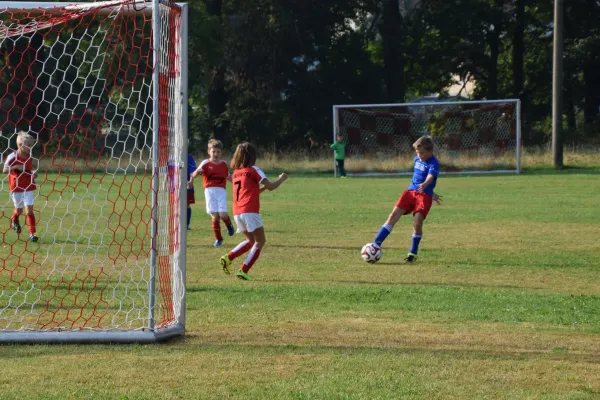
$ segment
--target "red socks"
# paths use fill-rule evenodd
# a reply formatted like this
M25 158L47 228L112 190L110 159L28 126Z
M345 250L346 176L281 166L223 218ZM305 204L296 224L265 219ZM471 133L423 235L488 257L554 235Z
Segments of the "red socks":
M34 214L29 214L26 216L28 227L29 225L29 231L31 235L34 235L36 232L36 219Z
M19 216L22 214L16 208L13 212L11 220L13 222L19 223Z
M252 267L259 257L262 250L254 246L253 246L251 250L246 259L242 265L241 268L244 273L248 273L248 272Z
M213 220L212 223L212 225L215 237L217 240L222 241L223 239L223 238L221 234L220 223L217 221Z
M231 222L230 218L221 218L223 222L226 226L230 226L231 224Z
M246 240L247 241L242 242L227 254L230 260L233 260L238 257L242 255L246 252L252 248L253 244Z

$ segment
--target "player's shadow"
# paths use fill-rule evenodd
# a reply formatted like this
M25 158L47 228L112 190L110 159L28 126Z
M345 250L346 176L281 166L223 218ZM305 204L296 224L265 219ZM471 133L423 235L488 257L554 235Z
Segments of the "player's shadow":
M294 245L268 244L269 247L283 248L306 249L322 249L339 250L360 251L362 245L352 246L339 246L317 245ZM386 247L386 250L397 250L400 248L390 247Z

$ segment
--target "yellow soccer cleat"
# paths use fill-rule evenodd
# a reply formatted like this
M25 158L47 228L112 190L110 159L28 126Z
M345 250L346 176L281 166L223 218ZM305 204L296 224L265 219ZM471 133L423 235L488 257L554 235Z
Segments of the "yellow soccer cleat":
M230 273L230 269L231 263L232 263L227 254L220 258L221 267L222 267L224 273L229 275Z

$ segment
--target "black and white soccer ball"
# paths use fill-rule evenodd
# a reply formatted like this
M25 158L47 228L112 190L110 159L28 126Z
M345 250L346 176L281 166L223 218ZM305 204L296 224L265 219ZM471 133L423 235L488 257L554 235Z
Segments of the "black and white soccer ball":
M361 250L361 256L363 260L369 263L375 263L380 260L382 253L381 247L374 243L368 243L363 246Z

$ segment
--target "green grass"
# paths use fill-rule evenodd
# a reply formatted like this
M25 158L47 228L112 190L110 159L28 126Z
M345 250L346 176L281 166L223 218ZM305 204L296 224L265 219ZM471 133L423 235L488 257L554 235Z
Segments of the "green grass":
M408 265L401 262L410 245L411 219L403 217L385 243L381 262L366 265L359 257L360 246L371 241L410 178L348 179L294 175L279 190L262 194L262 212L268 243L251 274L255 280L245 283L222 273L217 259L242 239L225 237L224 248L214 249L211 228L200 191L188 237L187 292L187 336L157 345L68 345L0 346L0 399L136 399L159 398L172 399L273 398L296 399L593 399L600 398L600 274L600 227L598 168L501 176L442 176L436 190L443 195L443 206L434 206L426 222L418 263ZM92 233L97 229L79 222L76 215L69 231L83 225L73 242L54 222L48 227L62 247L27 249L7 232L4 245L52 259L76 251L86 264L88 255L80 249L91 245L111 255L106 239L118 231L115 241L129 240L137 252L144 242L131 240L128 226ZM114 197L114 190L106 188L108 198L132 215L138 210L127 193ZM92 217L101 214L89 198L81 201ZM54 263L57 271L69 261L65 256ZM106 227L121 226L106 215ZM128 308L137 301L135 295L122 304ZM40 272L48 271L46 263L41 262ZM41 212L43 221L52 207ZM92 192L101 185L92 181ZM127 283L117 289L124 294Z

